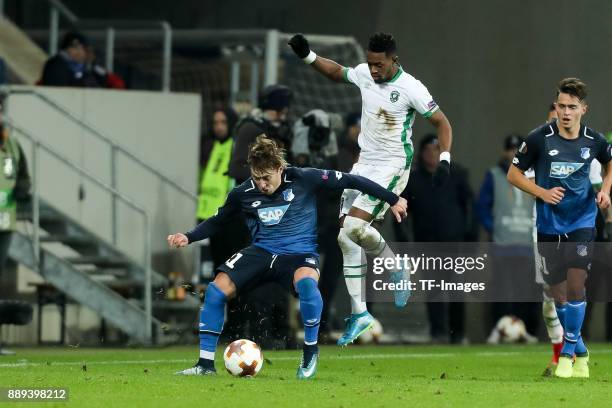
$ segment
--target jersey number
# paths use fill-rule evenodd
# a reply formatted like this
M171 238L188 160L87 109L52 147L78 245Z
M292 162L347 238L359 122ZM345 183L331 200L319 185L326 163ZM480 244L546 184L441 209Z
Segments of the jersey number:
M238 252L228 259L225 263L229 268L233 269L235 264L235 263L244 255Z

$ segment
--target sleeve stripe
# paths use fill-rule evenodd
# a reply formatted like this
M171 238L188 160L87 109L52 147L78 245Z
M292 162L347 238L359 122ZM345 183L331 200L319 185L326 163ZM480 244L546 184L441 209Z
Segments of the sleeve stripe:
M343 70L344 80L348 83L353 83L349 80L348 75L349 68L345 68L347 67L343 68Z
M428 118L432 116L435 112L439 110L439 106L437 104L434 108L429 111L422 114L423 117Z

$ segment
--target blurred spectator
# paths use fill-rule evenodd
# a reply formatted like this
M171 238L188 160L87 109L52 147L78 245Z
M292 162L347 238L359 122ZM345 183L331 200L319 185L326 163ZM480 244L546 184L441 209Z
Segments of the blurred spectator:
M349 114L345 118L345 124L346 128L339 141L338 166L340 171L345 172L349 172L357 161L359 157L360 149L358 142L358 138L361 131L361 112L354 112Z
M534 200L532 196L523 192L510 184L507 180L508 168L520 145L524 142L524 138L515 134L511 134L504 139L502 156L497 165L488 170L481 186L476 206L478 217L482 225L489 235L490 240L496 244L494 248L495 253L493 269L495 271L494 284L506 288L508 292L514 287L513 280L519 276L515 271L520 270L520 276L528 278L535 276L532 250L533 216ZM539 303L519 302L494 302L491 307L491 328L502 317L506 315L514 315L524 320L528 333L536 333L539 322Z
M329 307L333 298L342 269L342 255L336 238L339 232L339 226L338 217L339 213L338 204L342 191L321 191L317 198L318 247L323 260L319 285L323 301L323 307L320 331L322 341L326 341L330 331L329 318ZM319 109L315 109L308 112L295 122L293 129L294 139L291 147L295 165L331 169L337 169L338 157L338 144L336 134L337 128L342 128L341 119L338 114L331 114Z
M342 268L343 262L342 253L337 242L337 237L339 230L338 214L339 210L338 204L342 191L337 192L330 192L326 208L328 214L323 222L319 216L319 246L325 254L323 261L319 285L323 301L323 306L320 331L322 341L328 340L329 333L332 328L330 323L330 307L337 288L339 279L342 274ZM359 148L357 141L360 131L360 113L348 114L345 120L345 128L339 139L338 146L337 171L349 172L358 158ZM372 310L369 304L367 310Z
M86 55L86 47L90 44L85 36L77 32L70 32L65 34L60 43L60 51L54 56L47 60L44 66L40 85L51 86L81 87L85 86L84 79Z
M502 156L497 165L488 170L482 183L476 205L477 215L484 228L490 235L493 242L504 244L527 244L532 242L533 220L533 212L534 198L509 184L506 177L509 166L518 148L524 140L522 136L511 134L504 139Z
M228 174L229 162L231 158L233 143L231 133L238 120L238 116L232 108L216 109L213 114L212 129L202 133L200 141L200 156L199 160L201 172L200 176L199 197L197 212L197 219L198 223L214 215L219 207L223 205L228 194L235 184ZM202 241L201 250L201 268L197 283L203 283L214 279L214 271L234 253L243 247L244 242L238 241L236 237L244 237L248 232L241 216L237 218L216 235L208 240Z
M124 80L118 75L109 71L101 65L98 62L94 46L88 45L85 47L86 53L83 86L95 88L101 88L124 89L126 88Z
M451 163L449 180L442 186L437 187L433 185L433 175L438 165L440 151L437 136L429 133L420 143L416 166L412 172L407 187L401 195L407 199L409 211L412 218L414 241L419 242L459 242L476 240L476 232L473 214L473 194L469 184L467 171L455 161ZM434 342L459 344L464 341L464 304L460 302L449 303L429 301L427 307L431 337ZM400 228L396 228L399 241L407 241L405 234ZM432 293L429 299L433 299L438 294Z
M241 183L250 177L250 172L246 162L249 145L253 143L258 135L264 134L280 143L290 154L292 135L291 128L287 120L288 111L292 98L292 92L288 87L281 85L270 85L262 90L259 100L259 109L254 110L250 116L239 122L234 133L235 137L233 152L229 168L229 175L236 180L237 184ZM289 163L293 164L290 155L287 159Z
M3 273L7 257L12 234L16 227L17 202L28 201L31 184L25 156L21 147L17 140L13 138L9 135L8 129L4 127L2 115L2 106L0 106L0 163L2 167L0 174L0 277Z

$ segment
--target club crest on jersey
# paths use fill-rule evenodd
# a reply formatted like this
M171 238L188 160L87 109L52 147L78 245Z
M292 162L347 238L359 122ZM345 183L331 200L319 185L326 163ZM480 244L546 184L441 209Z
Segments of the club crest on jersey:
M588 250L586 245L578 245L577 248L577 254L582 257L584 257L588 255Z
M282 206L271 207L265 208L261 208L257 210L259 218L264 225L267 226L279 224L287 210L290 204Z
M590 157L590 148L583 147L582 149L581 147L581 158L586 160L587 159Z
M285 190L282 192L284 200L287 201L292 201L295 196L292 191L292 189L287 189L289 190Z
M399 99L400 93L396 90L395 90L391 92L390 97L390 101L394 103L398 101Z
M559 162L552 162L551 164L549 176L553 178L561 179L566 178L572 174L580 169L584 164L584 163Z

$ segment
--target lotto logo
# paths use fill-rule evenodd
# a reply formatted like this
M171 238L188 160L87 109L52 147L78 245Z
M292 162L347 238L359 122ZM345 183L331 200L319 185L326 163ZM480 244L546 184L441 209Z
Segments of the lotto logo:
M267 226L279 224L285 213L289 207L289 204L284 206L272 207L258 209L258 215L263 224Z
M550 177L555 178L561 179L566 178L580 169L584 164L584 163L559 162L552 162L550 169Z

